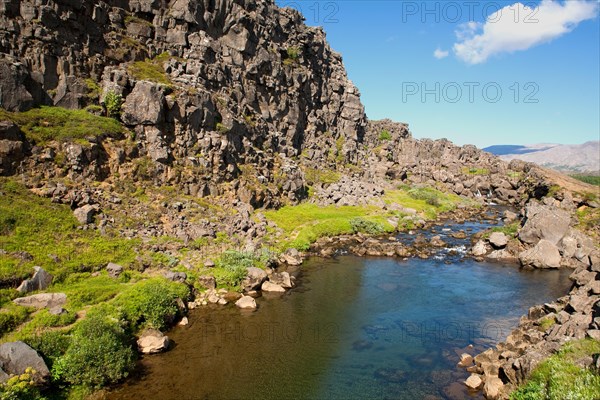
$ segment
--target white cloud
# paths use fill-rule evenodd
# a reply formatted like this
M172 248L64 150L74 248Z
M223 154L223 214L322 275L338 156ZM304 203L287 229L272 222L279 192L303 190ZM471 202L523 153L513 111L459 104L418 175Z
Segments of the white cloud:
M449 52L448 51L444 51L439 48L438 48L434 51L433 56L437 59L442 59L448 56L449 54Z
M555 39L573 30L582 21L595 18L598 11L598 5L597 1L579 0L567 0L563 3L553 0L542 0L538 7L532 8L520 3L516 3L505 7L488 16L484 24L472 22L460 25L456 32L457 40L453 47L453 51L458 58L470 64L476 64L484 62L492 55L526 50L532 47Z

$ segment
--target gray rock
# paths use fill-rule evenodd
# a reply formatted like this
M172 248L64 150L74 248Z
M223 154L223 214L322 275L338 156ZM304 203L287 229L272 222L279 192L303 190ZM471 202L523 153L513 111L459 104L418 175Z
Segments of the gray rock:
M257 305L255 299L249 296L242 296L241 298L237 300L235 304L238 308L245 309L256 309Z
M165 105L165 99L162 87L158 84L147 81L138 81L132 91L127 97L123 106L123 112L122 119L125 124L130 125L157 125L163 122L165 117L164 109Z
M488 250L484 241L483 240L479 240L473 247L471 251L472 255L478 257L478 256L482 256L486 254Z
M79 223L84 225L89 224L93 222L93 218L97 211L95 206L90 205L85 205L78 208L73 211L75 217L79 222Z
M285 289L279 285L273 283L269 281L265 281L261 286L261 290L264 292L276 292L281 293L285 292Z
M117 278L123 273L124 269L122 266L111 262L107 265L106 269L110 277L115 278Z
M31 368L35 370L33 378L38 384L44 384L48 379L50 375L48 368L43 360L34 349L23 342L19 341L15 342L11 342L0 345L0 364L5 373L11 375L19 375L25 373L27 368Z
M66 302L67 298L66 294L62 293L41 293L39 294L17 298L13 300L15 304L26 307L33 307L39 309L45 308L50 309L57 307L62 307Z
M247 275L242 284L243 290L247 292L252 290L259 289L262 284L267 278L267 272L259 268L253 267L248 267L247 270Z
M545 205L535 202L530 202L526 208L526 222L519 233L519 239L523 242L529 244L536 244L540 239L544 239L554 245L558 243L568 231L571 221L571 217L568 211L552 206Z
M184 272L177 272L169 271L165 273L165 278L171 281L176 282L183 283L185 282L187 278L187 274Z
M467 380L465 381L465 385L471 390L477 390L483 385L483 381L479 375L477 374L471 374Z
M303 260L303 258L301 254L296 250L297 249L291 248L285 251L280 257L281 261L289 265L293 266L297 266L302 264Z
M533 248L526 250L519 254L519 259L523 267L544 268L560 268L561 257L557 247L550 241L542 239Z
M215 267L215 265L214 261L210 260L206 260L208 261L205 261L204 266L207 268L211 268Z
M293 283L290 276L288 272L283 272L279 273L272 273L268 280L275 284L279 285L284 288L291 288L293 287Z
M45 290L49 287L53 280L53 276L47 272L42 268L38 266L34 266L34 275L29 279L23 281L17 289L21 293L27 293L40 290Z
M496 376L486 376L486 378L483 391L486 399L491 400L495 400L499 398L501 393L501 389L503 388L504 384L500 378Z
M206 275L202 275L197 278L199 284L203 287L210 290L216 288L216 281L214 276Z
M508 243L508 238L504 233L500 232L494 232L490 235L489 240L490 244L496 249L501 249L505 247Z
M168 349L170 345L169 338L161 332L157 330L152 329L148 329L142 333L137 342L138 347L139 351L143 354L154 354L162 352Z

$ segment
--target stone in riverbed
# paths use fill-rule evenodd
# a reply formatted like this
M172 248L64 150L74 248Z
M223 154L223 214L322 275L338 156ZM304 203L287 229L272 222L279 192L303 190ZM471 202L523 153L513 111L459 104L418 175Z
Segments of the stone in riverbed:
M279 273L273 273L268 280L275 284L279 285L284 288L292 288L293 286L293 282L292 284L291 278L288 272L283 272Z
M287 250L280 256L280 260L285 263L292 266L297 266L302 264L303 260L302 255L295 249L291 248Z
M161 332L153 329L148 330L144 331L138 340L137 343L139 351L143 354L154 354L162 352L168 349L170 342L168 337Z
M465 368L470 366L473 365L474 359L473 361L473 357L470 354L464 353L460 355L460 360L457 366Z
M524 251L519 254L519 260L524 267L543 268L560 268L561 257L558 248L550 241L542 239L532 248Z
M478 374L471 374L467 380L465 381L465 385L471 390L477 390L482 386L483 382L481 378Z
M479 240L473 247L471 251L472 254L477 257L485 255L487 252L487 248L484 242L485 241Z
M207 275L202 275L197 278L198 283L203 287L210 290L216 288L216 280L213 276Z
M499 398L500 392L504 385L502 381L499 377L495 376L487 376L484 386L483 392L486 399L491 400L495 400Z
M260 288L261 284L267 279L267 275L266 271L256 267L248 267L247 270L247 275L242 284L244 291L246 292Z
M261 286L261 290L264 292L272 292L281 293L285 292L285 289L281 286L277 284L275 284L269 281L265 281Z
M238 308L245 309L256 309L257 305L256 306L256 302L253 297L247 296L243 296L238 300L237 300L235 304Z

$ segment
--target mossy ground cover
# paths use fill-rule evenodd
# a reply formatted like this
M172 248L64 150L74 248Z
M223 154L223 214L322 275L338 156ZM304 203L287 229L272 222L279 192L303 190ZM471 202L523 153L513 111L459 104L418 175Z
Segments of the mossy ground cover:
M95 137L103 135L112 136L123 134L126 130L116 119L95 115L85 110L70 110L58 107L47 107L43 106L24 112L9 112L0 108L0 120L10 120L19 126L29 140L33 141L38 145L53 141L63 141L84 140L89 137Z
M283 230L285 240L279 244L279 248L292 247L302 250L307 250L311 244L321 237L349 234L360 232L371 234L380 234L394 232L398 228L389 222L390 217L405 216L401 212L387 211L375 206L328 206L324 207L309 203L305 203L295 206L285 206L278 210L265 212L265 216ZM419 216L428 219L435 219L439 213L452 210L460 203L465 201L457 196L444 193L432 188L422 187L402 187L398 189L387 191L383 200L389 205L396 204L406 208L411 208L417 212Z
M0 248L9 253L0 257L0 287L26 277L30 274L34 265L39 265L54 275L59 282L72 273L99 270L111 262L129 265L136 257L135 248L139 241L123 238L115 234L102 235L97 231L76 229L79 225L68 206L54 203L49 199L39 197L17 182L8 178L0 178ZM31 255L31 260L20 258L16 253L25 251Z
M527 383L511 394L511 400L559 400L570 399L577 400L600 399L600 376L597 371L581 367L576 365L577 360L600 353L600 342L592 339L585 339L566 343L559 352L542 362L533 372Z

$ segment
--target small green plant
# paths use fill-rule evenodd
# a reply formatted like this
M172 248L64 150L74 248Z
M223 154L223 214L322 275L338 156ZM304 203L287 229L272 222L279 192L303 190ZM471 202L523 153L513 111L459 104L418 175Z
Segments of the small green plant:
M437 207L441 206L440 199L440 193L436 190L431 188L423 187L415 187L408 191L409 196L415 199L420 200L424 200L428 204Z
M88 78L84 80L88 90L87 96L90 100L94 101L98 101L100 97L101 93L101 89L97 82L94 79Z
M469 175L489 175L489 170L485 168L469 167L463 167L462 170L463 173Z
M376 222L364 219L365 218L357 217L350 220L350 223L355 234L356 233L364 233L372 235L379 235L385 233L385 228L380 224Z
M109 91L105 97L104 102L106 109L107 117L118 119L121 114L121 109L123 104L123 100L122 95L118 94L113 91Z
M230 131L229 130L223 123L219 122L217 122L215 126L216 131L221 134L225 134Z
M166 51L152 59L147 59L143 61L137 61L130 65L128 69L129 73L137 80L145 80L171 87L172 83L169 77L166 73L163 64L172 57Z
M53 378L70 384L81 385L92 388L99 388L108 384L115 383L127 376L134 366L135 354L123 329L117 322L108 317L95 313L88 316L78 324L73 333L71 343L63 356L57 359L52 368Z
M296 46L290 46L292 47L288 47L286 51L287 53L287 57L290 59L295 61L299 59L301 53L299 48Z
M387 130L386 131L385 129L381 131L379 135L379 140L382 141L388 141L392 139L391 133Z
M8 379L6 383L0 385L0 400L41 400L45 399L41 395L32 378L36 372L31 368L27 368L23 374L14 376Z

